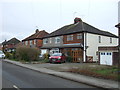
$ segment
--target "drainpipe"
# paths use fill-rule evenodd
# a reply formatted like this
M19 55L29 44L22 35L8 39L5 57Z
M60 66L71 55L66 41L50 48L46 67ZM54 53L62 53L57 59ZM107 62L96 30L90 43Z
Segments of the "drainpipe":
M83 51L84 49L83 54L83 62L86 62L86 33L84 31L84 40Z
M83 39L84 37L83 44L83 62L86 62L86 32L83 32ZM83 31L85 31L82 19L81 21L82 23L82 27Z

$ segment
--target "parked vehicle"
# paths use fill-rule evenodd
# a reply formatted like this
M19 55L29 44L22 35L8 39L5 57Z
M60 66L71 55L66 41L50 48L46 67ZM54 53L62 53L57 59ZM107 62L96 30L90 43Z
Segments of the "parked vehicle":
M44 54L40 54L39 57L40 59L44 59Z
M56 53L52 54L49 58L49 62L52 63L61 63L66 62L66 56L62 53Z
M3 51L0 50L0 58L5 58L5 53L4 55Z

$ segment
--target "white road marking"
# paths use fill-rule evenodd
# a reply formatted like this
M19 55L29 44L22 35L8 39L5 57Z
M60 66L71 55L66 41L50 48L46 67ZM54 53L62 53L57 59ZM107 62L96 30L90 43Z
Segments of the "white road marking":
M15 85L12 86L18 90L21 90Z

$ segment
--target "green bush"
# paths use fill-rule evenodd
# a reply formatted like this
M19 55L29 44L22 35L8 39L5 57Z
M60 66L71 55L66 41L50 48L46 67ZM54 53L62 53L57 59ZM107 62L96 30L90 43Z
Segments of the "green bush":
M39 57L40 50L36 48L32 48L23 46L21 47L16 48L16 58L20 60L31 61L39 60L38 59L38 55Z
M5 58L12 59L13 55L12 57L12 53L6 52L5 53Z
M67 56L66 62L72 62L72 58L73 59L71 56Z
M44 54L44 59L47 59L45 60L49 59L49 56L51 56L47 53Z

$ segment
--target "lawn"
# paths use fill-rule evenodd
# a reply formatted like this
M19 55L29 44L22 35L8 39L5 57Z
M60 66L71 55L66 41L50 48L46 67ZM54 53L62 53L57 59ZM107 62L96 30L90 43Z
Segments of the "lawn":
M71 68L67 71L74 73L82 74L95 77L100 78L108 79L117 80L117 81L120 80L120 68L117 67L119 66L110 66L100 65L96 65L92 64L94 65L90 64L86 64L88 65L81 65L81 67L75 68Z

